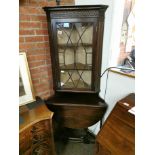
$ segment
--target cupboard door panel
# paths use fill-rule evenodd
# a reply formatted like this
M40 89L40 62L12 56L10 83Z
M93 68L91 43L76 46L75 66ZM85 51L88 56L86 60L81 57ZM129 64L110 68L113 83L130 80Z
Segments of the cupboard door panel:
M48 24L49 32L51 57L53 76L54 89L57 91L66 92L78 92L76 91L85 92L91 92L95 93L100 91L99 86L100 88L100 82L102 50L104 21L104 16L106 9L109 7L105 5L94 5L90 6L86 5L87 6L78 6L52 7L43 7L47 15Z

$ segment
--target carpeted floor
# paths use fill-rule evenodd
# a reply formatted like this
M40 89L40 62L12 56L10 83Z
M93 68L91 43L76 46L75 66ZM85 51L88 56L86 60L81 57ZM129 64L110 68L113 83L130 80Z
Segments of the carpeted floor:
M85 144L81 142L82 143L76 142L71 142L73 141L65 142L67 143L61 141L60 143L60 141L58 142L57 140L56 145L56 149L57 155L94 155L94 144Z
M57 155L94 155L94 154L95 148L94 150L95 144L95 137L91 134L87 132L87 134L86 135L85 130L69 129L67 128L60 132L55 139L55 142ZM79 138L81 137L86 137L84 138Z

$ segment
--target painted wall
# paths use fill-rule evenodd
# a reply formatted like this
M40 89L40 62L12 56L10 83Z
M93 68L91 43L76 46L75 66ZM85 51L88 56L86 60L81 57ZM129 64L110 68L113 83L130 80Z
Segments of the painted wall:
M116 64L115 58L117 57L118 53L120 37L121 28L121 24L123 16L123 10L124 0L117 1L111 0L104 0L106 1L98 0L95 1L91 0L84 0L86 1L80 0L75 0L75 4L78 5L83 5L102 4L107 5L109 6L106 12L105 17L104 37L103 42L103 46L102 67L102 72L107 68L111 66L111 65L115 66ZM126 95L135 91L135 79L111 72L109 72L109 76L107 86L107 91L105 99L108 105L108 109L103 119L104 120L106 119L113 108L117 101L126 96ZM103 99L104 97L105 88L106 80L106 74L102 77L101 81L101 85L100 87L101 89L100 95ZM99 130L99 123L98 123L93 126L89 128L94 134L97 134Z
M105 119L106 119L113 108L117 101L128 95L130 93L136 92L135 91L135 78L129 77L115 73L111 72L109 72L109 77L107 83L107 92L105 98L106 103L107 101L108 106L109 106L104 118ZM101 97L104 97L105 91L106 90L102 90L100 94Z

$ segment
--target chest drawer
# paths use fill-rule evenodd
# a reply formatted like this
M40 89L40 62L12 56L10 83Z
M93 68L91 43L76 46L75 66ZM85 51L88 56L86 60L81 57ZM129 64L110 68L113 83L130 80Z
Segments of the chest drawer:
M26 129L19 134L19 146L20 154L22 154L31 148L32 141L31 132L31 127L30 127Z
M45 120L38 122L29 127L20 133L19 139L20 143L19 145L20 151L20 155L33 154L37 154L39 153L41 155L46 155L50 154L52 147L52 137L50 125L50 121L48 120Z
M52 137L51 131L50 124L49 120L43 120L45 121L41 121L35 124L31 127L31 134L33 147L36 147L33 145L37 145L42 143L46 143L46 141L48 141L52 140L52 139L51 135Z

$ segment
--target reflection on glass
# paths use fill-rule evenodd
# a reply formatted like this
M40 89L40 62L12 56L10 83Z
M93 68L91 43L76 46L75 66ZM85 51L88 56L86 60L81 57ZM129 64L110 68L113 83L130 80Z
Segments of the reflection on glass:
M57 23L57 32L58 50L59 56L58 54L59 60L59 65L61 70L60 77L61 88L82 88L91 89L91 84L92 64L92 48L93 28L93 24L91 23Z
M84 88L91 89L91 71L73 70L69 70L71 71L61 71L61 87L64 88Z
M21 96L26 95L23 83L20 71L19 69L19 96Z

